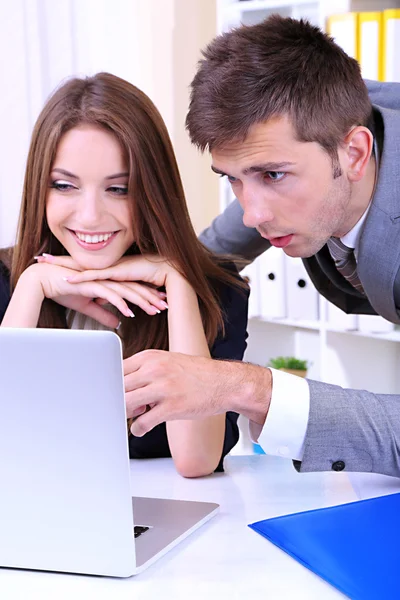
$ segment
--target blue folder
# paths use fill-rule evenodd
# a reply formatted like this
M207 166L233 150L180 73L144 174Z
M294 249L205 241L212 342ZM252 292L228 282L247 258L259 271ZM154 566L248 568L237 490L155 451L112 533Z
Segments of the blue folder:
M400 493L346 504L277 517L254 523L248 526L258 532L298 561L354 600L400 600Z

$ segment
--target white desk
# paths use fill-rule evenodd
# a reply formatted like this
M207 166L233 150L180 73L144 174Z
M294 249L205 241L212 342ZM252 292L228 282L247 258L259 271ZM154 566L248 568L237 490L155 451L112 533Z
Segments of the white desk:
M298 474L287 459L256 455L252 456L232 456L225 460L226 473L195 480L184 479L177 475L170 459L131 461L133 495L218 502L221 506L220 513L142 574L125 580L95 577L0 569L0 600L136 600L201 600L206 599L231 600L264 598L270 600L327 600L344 598L344 596L265 539L247 527L248 523L277 515L353 501L359 498L400 491L400 480L381 476L327 473Z

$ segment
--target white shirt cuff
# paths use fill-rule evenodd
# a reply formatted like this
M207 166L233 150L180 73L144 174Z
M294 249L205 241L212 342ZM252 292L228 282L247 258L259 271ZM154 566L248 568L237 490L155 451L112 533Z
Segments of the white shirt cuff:
M252 441L259 444L266 454L282 456L296 460L302 460L309 414L310 400L310 395L308 383L306 379L275 369L271 369L272 375L272 392L270 405L267 417L263 427L251 421L249 425L249 430Z

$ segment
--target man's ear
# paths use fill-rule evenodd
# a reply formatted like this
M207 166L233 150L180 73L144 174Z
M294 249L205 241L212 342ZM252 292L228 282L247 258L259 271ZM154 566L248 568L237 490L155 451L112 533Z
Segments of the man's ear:
M346 156L347 168L347 176L350 181L356 182L361 180L364 176L369 162L373 147L373 136L369 129L363 126L356 126L348 133L344 141L344 148Z

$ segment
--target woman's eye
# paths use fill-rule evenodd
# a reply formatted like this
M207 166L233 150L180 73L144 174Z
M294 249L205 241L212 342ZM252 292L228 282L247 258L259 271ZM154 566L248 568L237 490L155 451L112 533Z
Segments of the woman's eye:
M115 186L111 186L106 190L114 194L118 195L122 195L124 196L128 194L128 186L124 185L113 185Z
M52 181L51 186L52 188L57 190L61 192L68 191L72 189L77 189L70 183L65 181L57 180L56 181Z
M279 181L282 179L283 179L286 174L285 172L271 171L269 171L265 173L264 176L271 181Z

